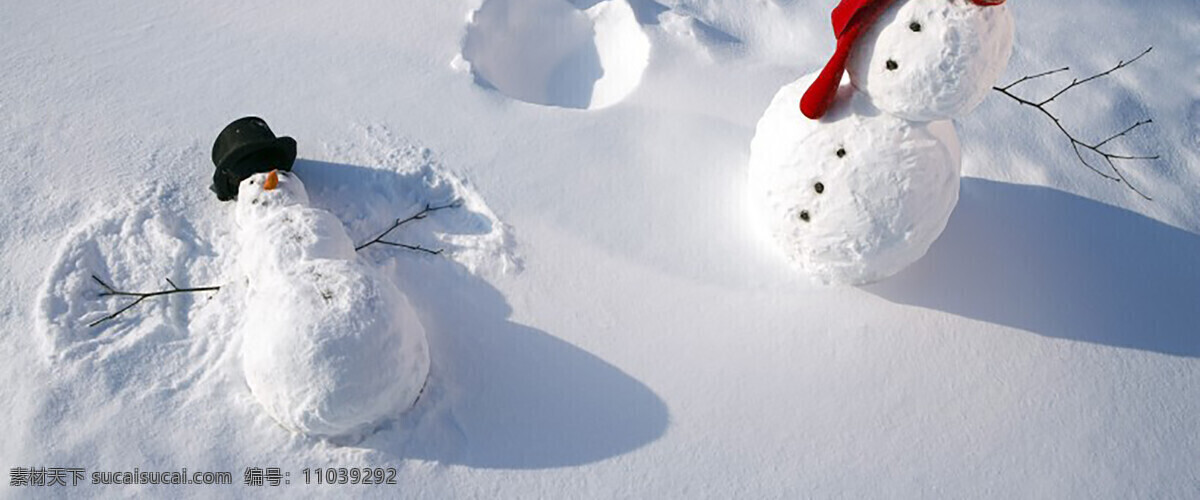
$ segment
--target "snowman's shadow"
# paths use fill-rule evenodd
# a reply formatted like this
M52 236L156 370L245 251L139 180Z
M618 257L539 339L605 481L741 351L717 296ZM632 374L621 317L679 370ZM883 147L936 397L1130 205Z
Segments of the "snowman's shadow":
M600 358L542 331L509 320L512 310L498 289L454 264L442 261L398 266L398 280L406 287L428 330L434 366L431 381L412 416L360 443L395 457L423 459L482 468L511 469L535 469L576 466L628 453L661 437L669 424L665 403L643 384Z
M381 272L392 272L396 283L409 297L427 330L433 364L431 377L417 408L354 446L373 450L392 460L412 458L483 468L528 469L576 466L624 454L656 440L667 430L669 415L665 404L651 389L613 365L550 334L509 320L513 310L500 291L453 259L390 248L372 249L364 256L380 265ZM329 209L345 221L361 220L356 240L426 202L438 203L454 197L444 184L430 181L430 172L392 170L304 161L295 167L309 188L313 204ZM433 247L439 244L433 232L456 235L456 245L469 245L463 235L488 235L496 222L489 213L473 213L470 206L438 213L404 230L394 239Z
M1200 357L1200 236L1132 212L1053 189L968 178L963 180L961 201L942 236L921 261L894 278L864 289L893 302L929 308L983 321L1009 326L1052 337L1189 357Z

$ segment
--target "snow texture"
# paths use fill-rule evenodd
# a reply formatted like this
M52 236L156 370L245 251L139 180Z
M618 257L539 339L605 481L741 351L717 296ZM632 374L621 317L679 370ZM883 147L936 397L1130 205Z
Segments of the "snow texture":
M806 119L795 105L817 75L813 73L781 88L759 122L751 148L748 195L757 210L759 221L795 268L826 284L860 285L890 277L922 257L942 232L958 200L961 159L959 144L952 122L914 122L894 117L873 107L869 98L854 89L844 77L836 103L821 120Z
M97 296L102 290L91 276L113 284L142 283L150 287L167 288L164 277L170 278L183 287L208 277L194 271L213 264L215 250L211 239L219 237L183 219L168 215L183 210L187 201L160 186L138 188L128 199L117 201L68 232L58 246L54 262L50 263L36 301L36 333L40 346L37 358L56 357L75 357L112 344L127 344L141 335L119 320L97 329L87 328L88 324L105 316L113 310L111 301L99 300ZM208 294L194 297L182 296L170 301L146 301L137 311L151 319L138 330L158 330L182 337L183 332L173 327L187 321L191 307L205 304Z
M425 331L406 297L381 273L361 261L341 222L329 212L309 206L309 198L298 175L280 171L274 188L263 187L269 174L255 174L242 182L235 208L241 248L238 263L247 280L244 321L240 329L243 365L248 387L270 416L287 428L310 436L356 440L413 406L426 382L430 363Z
M1137 64L1071 91L1050 105L1068 127L1097 142L1146 117L1155 122L1109 144L1118 152L1163 155L1159 161L1122 164L1133 181L1155 198L1152 203L1082 167L1052 121L995 93L955 124L963 146L963 179L958 207L926 256L894 277L866 287L821 287L790 268L773 243L753 230L746 175L756 125L779 88L824 65L833 49L828 16L838 0L612 0L630 6L651 53L633 92L605 109L534 105L487 85L461 56L483 0L322 2L129 0L117 2L6 2L0 5L0 365L0 467L79 466L91 472L127 469L233 471L234 486L96 485L34 489L0 480L0 497L157 498L647 498L1062 499L1195 498L1200 475L1200 340L1200 17L1195 0L1056 2L1008 1L1019 35L1002 83L1068 65L1071 71L1019 86L1024 96L1041 97L1154 46ZM228 121L252 113L299 142L297 166L313 206L335 214L358 245L429 203L465 202L396 232L395 241L445 249L444 259L372 246L359 256L406 294L427 334L431 364L428 385L415 406L357 443L341 445L287 431L268 415L246 385L239 326L247 313L233 208L209 193L211 141ZM221 291L150 300L96 329L85 326L128 302L98 297L91 273L128 290L221 284ZM300 470L315 466L396 468L397 486L304 485ZM272 488L240 484L245 468L274 466L291 473L291 484ZM557 5L524 14L530 22L562 20ZM566 80L595 81L595 65L582 63ZM600 1L579 0L570 4L581 13Z
M925 0L906 0L893 3L853 47L847 67L854 86L869 95L877 108L906 119L920 121L956 119L965 116L983 101L1007 66L1012 50L1014 34L1014 20L1006 5L980 7L969 1Z

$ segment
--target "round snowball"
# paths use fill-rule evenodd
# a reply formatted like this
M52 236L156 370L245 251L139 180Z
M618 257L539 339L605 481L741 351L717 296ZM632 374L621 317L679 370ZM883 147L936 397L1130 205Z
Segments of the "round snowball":
M261 277L251 282L252 296L247 302L246 320L243 326L242 361L248 387L267 413L285 428L313 437L353 439L371 432L384 421L399 416L415 403L427 379L430 361L423 329L407 299L388 281L372 276L372 270L354 262L337 260L319 260L296 264L288 273L275 277Z
M958 198L961 163L959 143L951 122L913 122L884 113L873 106L870 100L843 80L836 103L820 121L803 117L796 104L817 75L813 74L781 88L759 123L751 147L748 184L750 198L759 226L797 269L826 284L862 285L889 277L921 258L944 229Z
M1014 28L1013 18L1006 6L980 6L966 0L903 0L892 4L854 46L847 66L854 86L869 95L877 108L909 120L928 121L960 118L973 110L987 95L1006 67L1012 51Z

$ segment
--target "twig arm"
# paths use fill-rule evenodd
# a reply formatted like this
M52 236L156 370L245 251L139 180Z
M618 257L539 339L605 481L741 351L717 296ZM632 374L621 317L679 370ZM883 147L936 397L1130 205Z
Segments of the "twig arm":
M389 242L384 240L391 232L404 225L414 221L425 219L432 213L462 206L462 200L457 199L443 205L432 205L427 202L422 210L415 214L405 218L396 220L393 225L371 240L357 246L354 250L358 251L375 244L380 244L405 248L429 253L440 254L440 250L435 252L416 246L406 245Z
M997 90L1006 91L1016 86L1028 81L1040 78L1067 71L1071 68L1068 67L1065 67L1054 70L1052 70L1033 75L1025 76L1006 86L995 89Z
M87 326L93 327L117 317L148 298L183 293L200 293L220 290L219 286L198 287L190 288L181 288L168 278L166 280L172 289L149 292L137 292L119 291L112 286L95 275L91 278L105 290L99 294L99 297L121 296L126 297L135 297L136 299L115 312L91 323Z
M1127 136L1131 132L1154 121L1148 119L1142 120L1115 134L1108 138L1093 144L1081 140L1064 126L1061 120L1046 107L1048 105L1074 88L1109 75L1138 61L1151 52L1154 47L1150 47L1132 59L1120 61L1111 69L1083 79L1073 79L1071 83L1056 92L1046 99L1036 102L1017 95L1010 91L1015 86L1035 79L1067 71L1067 67L1023 77L1005 86L992 87L997 91L1024 106L1030 106L1049 118L1067 139L1080 162L1089 169L1106 179L1121 183L1146 200L1152 199L1131 183L1117 165L1116 161L1142 161L1157 160L1159 155L1125 155L1110 153L1102 148L1118 138ZM1083 151L1090 151L1101 157L1107 168L1101 168L1087 159Z

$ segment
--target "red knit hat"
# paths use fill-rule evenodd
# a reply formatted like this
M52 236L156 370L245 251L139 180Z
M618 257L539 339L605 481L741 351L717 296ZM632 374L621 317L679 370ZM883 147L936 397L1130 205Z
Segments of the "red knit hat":
M833 29L837 40L836 52L801 99L800 108L804 115L815 120L821 118L832 105L850 54L854 44L864 31L870 28L887 7L896 0L842 0L833 11L832 16ZM969 0L974 4L982 6L994 6L1003 4L1006 0Z

